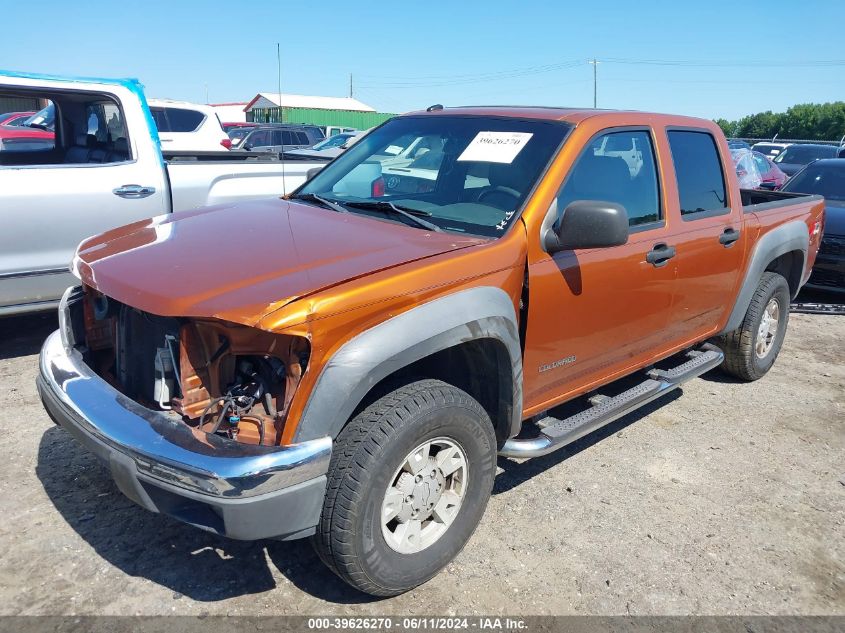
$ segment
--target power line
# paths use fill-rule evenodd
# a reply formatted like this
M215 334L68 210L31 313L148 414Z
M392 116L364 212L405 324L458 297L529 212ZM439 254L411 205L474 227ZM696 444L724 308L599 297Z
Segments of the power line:
M456 76L435 80L419 81L410 77L405 81L388 81L384 82L372 81L361 83L358 87L383 88L398 88L441 87L453 85L461 85L477 83L484 83L541 74L580 66L584 62L578 61L564 63L526 69L488 73L478 73L466 76Z
M436 81L449 80L472 79L481 76L492 76L497 75L538 71L547 71L556 69L563 66L573 66L579 64L579 60L568 60L564 61L547 64L529 66L482 73L477 72L454 74L428 75L414 75L413 80ZM359 75L359 77L374 79L381 79L401 81L413 79L407 76L371 75Z
M483 73L468 73L448 75L406 76L387 76L359 75L364 81L360 87L403 89L407 88L438 87L505 80L575 68L584 62L577 60L568 60L556 63ZM812 60L778 61L762 60L736 61L644 59L609 57L607 58L595 58L589 62L628 65L713 68L757 68L761 67L784 68L812 67L825 68L845 66L845 60Z
M609 58L604 58L600 61L610 63L636 65L676 66L693 67L816 67L845 66L845 60L811 60L779 61L761 60L743 61L727 60L723 61L705 60L671 60L649 59Z

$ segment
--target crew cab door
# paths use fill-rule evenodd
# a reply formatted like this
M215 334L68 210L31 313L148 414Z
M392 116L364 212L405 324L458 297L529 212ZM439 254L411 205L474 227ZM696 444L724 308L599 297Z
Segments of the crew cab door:
M0 239L0 315L53 306L74 279L67 271L76 247L84 238L127 223L168 212L169 197L163 164L155 135L136 89L126 84L106 84L0 76L0 94L29 100L36 105L53 104L54 118L44 129L50 133L38 143L20 143L8 138L0 140L0 215L4 230Z
M604 200L624 205L629 218L629 242L616 247L563 251L528 262L528 313L524 364L525 408L537 412L584 390L643 362L665 347L665 327L669 318L676 282L676 269L660 186L653 131L647 127L607 129L592 137L567 173L556 198L556 214L562 213L568 204L576 200Z
M666 328L665 337L676 345L690 344L715 333L733 306L744 265L747 236L743 230L742 205L737 189L728 187L727 169L733 169L730 159L721 160L715 137L706 130L671 128L666 131L672 162L667 167L665 177L678 185L668 201L670 217L677 226L673 243L677 252L676 262L678 278L671 318Z

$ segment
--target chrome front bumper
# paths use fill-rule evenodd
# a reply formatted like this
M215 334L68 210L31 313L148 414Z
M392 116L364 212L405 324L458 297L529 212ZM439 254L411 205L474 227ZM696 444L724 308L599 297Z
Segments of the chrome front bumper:
M332 444L328 437L292 445L276 447L249 445L199 431L163 413L145 408L122 394L93 372L84 362L81 354L66 343L58 330L46 340L41 351L38 389L45 407L52 418L109 466L115 481L124 494L147 509L168 514L199 527L237 538L248 539L270 537L293 538L306 535L317 524L324 494Z

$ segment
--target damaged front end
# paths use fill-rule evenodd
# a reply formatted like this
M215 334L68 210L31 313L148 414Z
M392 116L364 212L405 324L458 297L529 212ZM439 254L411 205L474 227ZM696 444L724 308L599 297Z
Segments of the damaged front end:
M282 446L280 439L297 386L309 359L308 340L209 319L162 317L137 310L87 287L67 290L59 311L59 330L47 338L40 354L37 388L49 416L106 465L121 493L148 510L166 514L200 528L237 539L298 538L312 534L320 518L332 445L329 436Z
M121 392L146 407L163 411L200 431L251 444L279 445L292 399L308 361L309 342L301 337L275 334L249 327L208 319L161 317L128 306L87 287L82 295L76 318L82 320L81 343L85 360L96 373Z

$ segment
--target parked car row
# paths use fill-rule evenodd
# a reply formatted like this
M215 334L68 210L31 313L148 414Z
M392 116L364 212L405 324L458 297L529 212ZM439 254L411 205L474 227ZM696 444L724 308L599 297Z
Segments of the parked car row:
M233 149L248 151L269 152L280 153L293 148L307 148L326 139L322 129L314 125L265 123L248 126L238 126L231 129L229 133Z
M319 127L314 125L287 123L260 123L241 122L237 123L224 123L223 128L229 135L233 149L264 152L282 152L299 157L335 158L364 134L368 131L334 126Z
M139 242L163 239L170 229L165 218L171 213L248 199L275 197L296 190L321 164L313 159L297 161L269 154L264 156L224 150L219 139L222 129L216 115L187 103L153 101L148 109L140 86L132 80L86 80L0 74L0 92L14 96L49 101L47 108L29 117L29 126L2 126L0 133L0 220L6 229L0 255L0 316L55 308L64 290L74 281L67 267L80 240L128 223L139 222ZM155 143L156 126L163 143ZM229 236L220 234L220 248ZM196 255L207 246L198 242Z
M825 200L825 219L820 249L807 287L830 291L845 292L845 147L816 143L793 143L761 142L750 146L742 141L730 140L729 145L737 176L741 188L779 190L789 193L822 195Z
M207 105L160 99L149 99L147 103L157 130L162 149L166 151L217 151L234 149L248 151L279 153L291 149L311 148L327 139L323 129L315 125L290 124L222 123L213 107ZM0 115L0 149L17 149L27 151L33 149L47 149L53 145L53 107L52 103L39 112L11 112ZM119 135L113 134L111 138L116 139Z
M833 145L817 143L790 143L760 142L751 146L745 141L734 139L728 141L737 175L743 188L780 189L790 177L814 161L845 156L845 146L837 147Z

